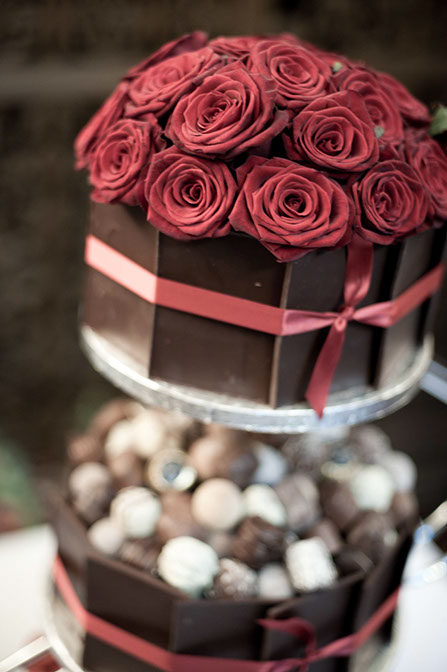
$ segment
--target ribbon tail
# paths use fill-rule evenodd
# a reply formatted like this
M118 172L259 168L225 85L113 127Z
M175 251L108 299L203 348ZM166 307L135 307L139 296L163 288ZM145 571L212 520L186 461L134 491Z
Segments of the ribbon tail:
M346 320L339 318L332 324L324 344L319 354L315 365L306 391L305 398L320 418L322 417L334 374L340 359L344 343L347 324Z

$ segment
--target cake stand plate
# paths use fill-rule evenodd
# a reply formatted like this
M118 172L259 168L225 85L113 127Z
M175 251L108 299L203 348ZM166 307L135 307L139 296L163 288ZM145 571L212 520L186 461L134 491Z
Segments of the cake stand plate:
M139 371L139 365L88 327L82 325L80 335L82 348L95 369L117 387L143 404L182 412L205 423L213 422L247 431L273 433L303 433L342 425L346 426L372 421L394 412L405 405L416 395L421 380L430 365L433 353L433 338L428 336L418 351L414 360L409 368L387 385L379 389L369 388L330 395L322 419L305 403L274 409L266 405L148 378Z

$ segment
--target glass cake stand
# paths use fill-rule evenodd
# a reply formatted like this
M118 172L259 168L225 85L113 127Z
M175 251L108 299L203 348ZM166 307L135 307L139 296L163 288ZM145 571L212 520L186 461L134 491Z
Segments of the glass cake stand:
M266 405L257 403L148 378L138 370L138 364L88 327L82 325L80 335L81 345L92 366L102 375L116 386L143 404L157 406L167 410L177 410L201 421L217 423L248 431L268 433L303 433L342 425L346 426L373 421L396 411L409 402L417 393L419 385L431 362L433 353L433 339L428 335L407 370L385 386L379 389L369 388L330 395L322 420L306 403L274 409Z

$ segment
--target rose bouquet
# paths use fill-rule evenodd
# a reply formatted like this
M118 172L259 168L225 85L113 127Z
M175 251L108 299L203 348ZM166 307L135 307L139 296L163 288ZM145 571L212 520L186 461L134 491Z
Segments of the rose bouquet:
M293 261L312 249L346 246L354 232L372 242L386 245L447 218L447 157L428 131L431 119L428 109L391 76L336 54L327 53L286 33L275 37L232 37L209 40L203 32L195 32L168 44L130 70L75 140L76 167L88 167L93 201L142 206L150 223L167 235L182 240L226 236L232 229L254 237L281 261Z

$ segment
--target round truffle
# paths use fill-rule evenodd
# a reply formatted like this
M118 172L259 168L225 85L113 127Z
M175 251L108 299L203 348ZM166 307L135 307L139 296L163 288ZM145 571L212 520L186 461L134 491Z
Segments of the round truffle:
M105 517L95 522L89 529L87 533L88 539L95 549L108 556L115 556L119 553L120 548L124 541L124 538L119 527L114 520L109 517Z
M403 493L410 492L415 489L417 477L417 468L415 463L411 457L405 453L400 451L388 451L377 458L376 463L385 469L392 478L396 491Z
M219 570L219 561L216 553L210 546L199 540L188 536L173 538L164 545L158 559L158 573L168 583L194 597L198 597L211 586L215 576Z
M268 600L273 600L278 601L288 599L293 596L294 592L287 572L283 565L278 563L272 563L261 568L258 574L258 591L259 597Z
M196 479L196 472L189 462L188 455L183 451L176 448L167 448L159 451L148 461L146 472L146 478L149 485L159 492L164 492L170 490L182 491L187 490L192 487Z
M234 538L232 549L232 556L256 570L264 566L265 564L278 561L282 559L286 543L286 535L284 530L258 517L252 517L244 520L240 526Z
M110 509L111 516L121 530L123 535L128 538L141 538L149 536L153 533L161 511L161 505L157 496L145 487L128 487L121 490L112 501Z
M247 438L239 439L239 435L230 434L229 438L225 433L214 432L197 439L191 446L188 453L190 462L197 472L200 479L204 480L216 477L227 478L240 487L244 487L250 483L258 461Z
M102 444L101 443L97 436L92 433L87 433L74 436L68 441L67 452L69 461L74 465L78 465L87 462L97 462L102 460L103 456Z
M324 479L320 484L320 501L325 516L334 522L337 527L342 531L346 530L354 521L360 512L360 509L355 500L347 484L329 479Z
M267 485L255 484L248 487L243 494L247 515L253 517L259 517L273 525L280 527L286 526L287 520L287 515L284 506L274 489Z
M331 586L335 581L337 577L337 569L325 544L322 539L314 537L309 539L297 541L287 547L285 556L287 569L291 578L292 584L297 591L302 592L310 592Z
M241 491L235 484L226 479L214 478L204 482L197 487L192 497L192 513L197 522L207 528L213 530L225 531L234 528L240 521L245 513L245 506Z
M144 466L143 462L139 456L132 452L124 452L112 457L108 460L108 465L110 473L118 489L130 486L142 486L144 482Z
M257 595L258 583L257 573L240 561L228 558L224 558L219 561L219 570L217 575L215 576L213 584L209 592L210 597L217 599L222 599L243 600L252 598Z
M161 495L162 511L156 525L156 531L158 536L163 543L172 538L180 536L190 536L205 540L207 535L207 531L197 523L192 514L191 501L191 494L183 492L169 491Z
M366 425L361 425L351 428L349 442L352 447L360 462L367 463L374 463L378 457L391 450L391 442L388 436L382 429L375 425L368 424Z
M382 559L387 552L397 542L397 533L393 526L392 521L389 515L379 513L375 511L366 511L355 524L349 532L347 536L347 540L348 544L361 550L376 564Z
M89 432L95 435L103 443L113 426L123 420L128 420L134 417L143 410L143 407L138 403L130 399L124 398L116 398L105 404L95 415L89 425Z
M91 524L106 515L111 500L113 495L113 486L111 477L106 467L102 464L95 462L86 462L79 465L71 472L68 482L68 487L74 509L84 519L87 524Z
M313 524L320 517L321 513L319 502L319 493L315 484L307 475L301 473L297 473L287 476L274 488L281 501L286 511L287 517L287 522L290 528L298 533Z
M254 452L258 465L252 476L252 482L256 484L264 484L272 486L278 483L285 475L288 468L287 461L280 451L273 447L261 442L254 442Z
M380 512L385 512L390 508L395 489L393 480L387 471L379 465L364 465L356 471L347 484L357 506L362 510L370 510Z

